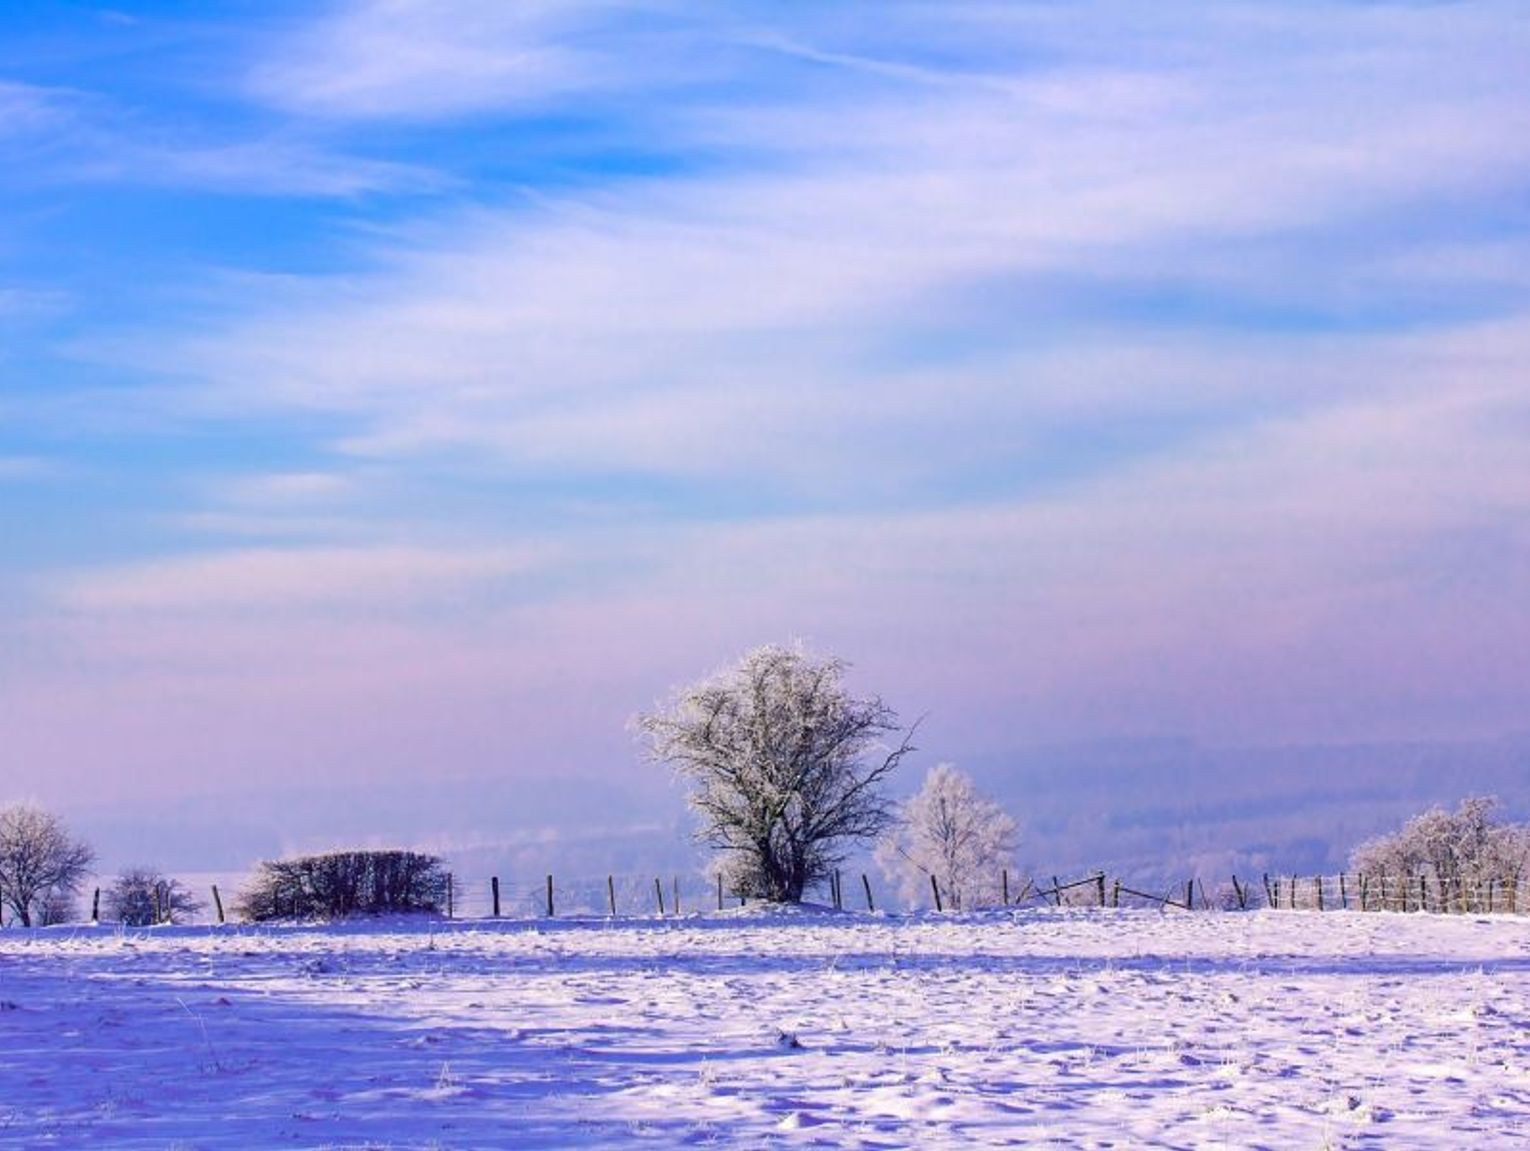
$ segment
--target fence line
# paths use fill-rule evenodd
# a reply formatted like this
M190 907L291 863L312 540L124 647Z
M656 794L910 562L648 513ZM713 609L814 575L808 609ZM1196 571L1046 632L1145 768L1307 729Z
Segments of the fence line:
M1439 913L1530 913L1530 895L1522 892L1518 876L1472 884L1441 882L1429 875L1377 876L1346 872L1330 875L1262 875L1256 879L1233 874L1224 883L1195 877L1154 890L1099 869L1071 880L1052 876L1045 886L1026 876L1015 882L1006 870L1000 877L1001 901L976 907L965 903L963 910L1039 906L1150 907L1183 910L1425 911ZM455 878L456 916L467 919L494 918L494 891L504 892L500 917L665 917L738 908L748 899L725 889L716 875L672 874L641 876L615 875L511 880L500 876ZM822 903L840 909L873 912L893 904L868 873L834 873L815 894ZM945 878L932 875L927 907L943 911L957 909L957 902Z
M977 910L989 907L1151 907L1165 910L1415 912L1462 914L1524 914L1530 911L1530 897L1517 875L1468 882L1427 873L1394 875L1343 872L1331 875L1261 874L1257 880L1235 875L1209 886L1198 876L1154 890L1099 870L1068 880L1053 875L1045 886L1028 877L1014 884L1007 869L1000 874L1001 901L979 907L963 902L943 877L931 875L931 906L936 910ZM471 920L599 917L664 918L739 908L747 898L728 890L715 873L613 874L561 878L555 874L526 877L449 873L442 911L449 918ZM877 893L870 874L835 872L825 880L824 891L812 893L834 908L874 913L894 902ZM224 923L224 895L212 884L209 911ZM100 888L88 900L92 921L101 921Z

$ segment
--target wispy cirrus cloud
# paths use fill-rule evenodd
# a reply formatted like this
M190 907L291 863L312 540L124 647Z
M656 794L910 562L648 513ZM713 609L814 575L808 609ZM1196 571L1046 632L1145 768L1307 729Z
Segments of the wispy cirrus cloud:
M67 94L36 85L0 80L0 140L23 136L57 127L68 119Z
M248 126L231 138L225 129L172 123L144 116L116 100L81 89L0 82L0 150L11 169L9 184L41 186L78 183L183 189L226 194L319 197L347 197L375 193L418 193L439 191L451 185L449 179L424 165L357 155L318 137L280 126Z
M511 5L471 3L418 3L411 0L365 0L337 5L281 41L280 48L252 68L247 82L254 97L299 115L365 119L425 119L485 111L545 106L558 97L601 83L602 68L615 62L585 54L569 37L598 10L587 6L535 2Z
M839 459L845 476L867 472L855 452L801 451L805 405L826 428L824 441L853 441L854 419L924 418L940 377L989 378L988 394L1055 406L1075 388L1056 371L1050 397L1039 394L1055 345L1077 331L1098 339L1128 381L1144 313L1161 327L1330 325L1408 323L1407 309L1436 282L1429 264L1395 257L1437 239L1370 224L1465 198L1506 194L1530 177L1530 152L1509 129L1524 94L1503 53L1486 53L1500 83L1476 75L1423 85L1434 70L1411 25L1394 43L1392 27L1356 17L1349 29L1377 41L1359 55L1281 24L1312 87L1271 100L1289 60L1232 39L1222 55L1200 51L1159 72L1091 59L1079 42L1051 43L1044 67L1019 67L1004 84L931 65L818 91L813 102L784 98L676 109L681 134L733 150L723 169L478 208L381 239L373 254L378 272L281 288L239 306L244 318L147 362L200 380L198 403L337 411L355 420L348 451L403 456L464 446L528 463L695 473L781 460L784 469ZM1146 362L1137 377L1149 387L1117 387L1115 417L1159 410L1159 372ZM1244 370L1268 381L1263 348L1250 343ZM1453 33L1474 51L1487 33L1470 21ZM838 53L808 54L830 72L848 69ZM1293 359L1313 350L1298 331L1285 344ZM990 414L975 406L968 430L981 435ZM1063 359L1102 356L1075 341ZM925 450L944 451L961 441L947 433ZM1280 386L1307 397L1297 373ZM1249 400L1275 401L1268 385ZM950 82L931 93L932 71Z
M243 476L221 484L221 493L226 500L235 504L260 506L283 505L307 505L332 501L343 496L352 490L354 482L349 476L333 472L304 471L263 473Z
M190 555L92 571L61 583L48 596L63 610L82 613L163 611L185 616L220 611L329 612L369 611L388 606L398 610L418 610L451 603L476 587L525 575L546 559L542 551L525 547L429 548L414 546L358 547L252 548Z

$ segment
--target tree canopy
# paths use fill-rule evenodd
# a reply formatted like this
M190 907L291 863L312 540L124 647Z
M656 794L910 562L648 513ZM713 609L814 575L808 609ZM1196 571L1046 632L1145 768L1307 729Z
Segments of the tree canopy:
M0 809L0 897L23 926L31 927L35 916L46 915L50 909L71 903L95 858L90 845L72 838L59 816L23 803Z
M921 789L902 806L900 819L878 850L878 859L884 871L899 882L904 898L911 903L929 897L931 876L938 882L945 904L954 909L973 908L1000 902L1001 870L1012 865L1017 839L1016 822L994 801L978 792L969 776L949 763L940 763L930 770Z
M807 887L827 879L851 843L872 841L886 828L894 809L882 792L883 782L913 748L894 711L875 696L855 697L842 682L848 664L838 658L816 658L799 647L768 645L748 652L732 666L677 692L664 709L638 717L637 725L648 741L651 759L671 764L691 785L690 804L701 820L698 837L723 853L723 873L737 893L775 901L800 902Z

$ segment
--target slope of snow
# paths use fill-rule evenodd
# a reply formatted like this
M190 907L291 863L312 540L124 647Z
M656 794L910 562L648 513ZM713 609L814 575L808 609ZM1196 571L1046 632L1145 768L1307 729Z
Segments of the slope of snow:
M833 913L650 920L387 922L320 927L177 928L125 933L104 927L0 932L0 1146L457 1148L635 1144L773 1146L1363 1147L1522 1146L1530 1139L1530 920L1346 913L1166 913L1091 909L908 918Z

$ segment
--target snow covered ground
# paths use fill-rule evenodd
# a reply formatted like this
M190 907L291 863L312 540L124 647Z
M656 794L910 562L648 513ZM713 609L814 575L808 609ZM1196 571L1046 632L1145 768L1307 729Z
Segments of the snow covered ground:
M0 933L0 1145L21 1147L513 1147L573 1145L1235 1147L1474 1147L1530 1145L1530 919L1353 913L1188 913L1089 909L900 918L834 913L615 921L388 923L328 927L8 930Z

